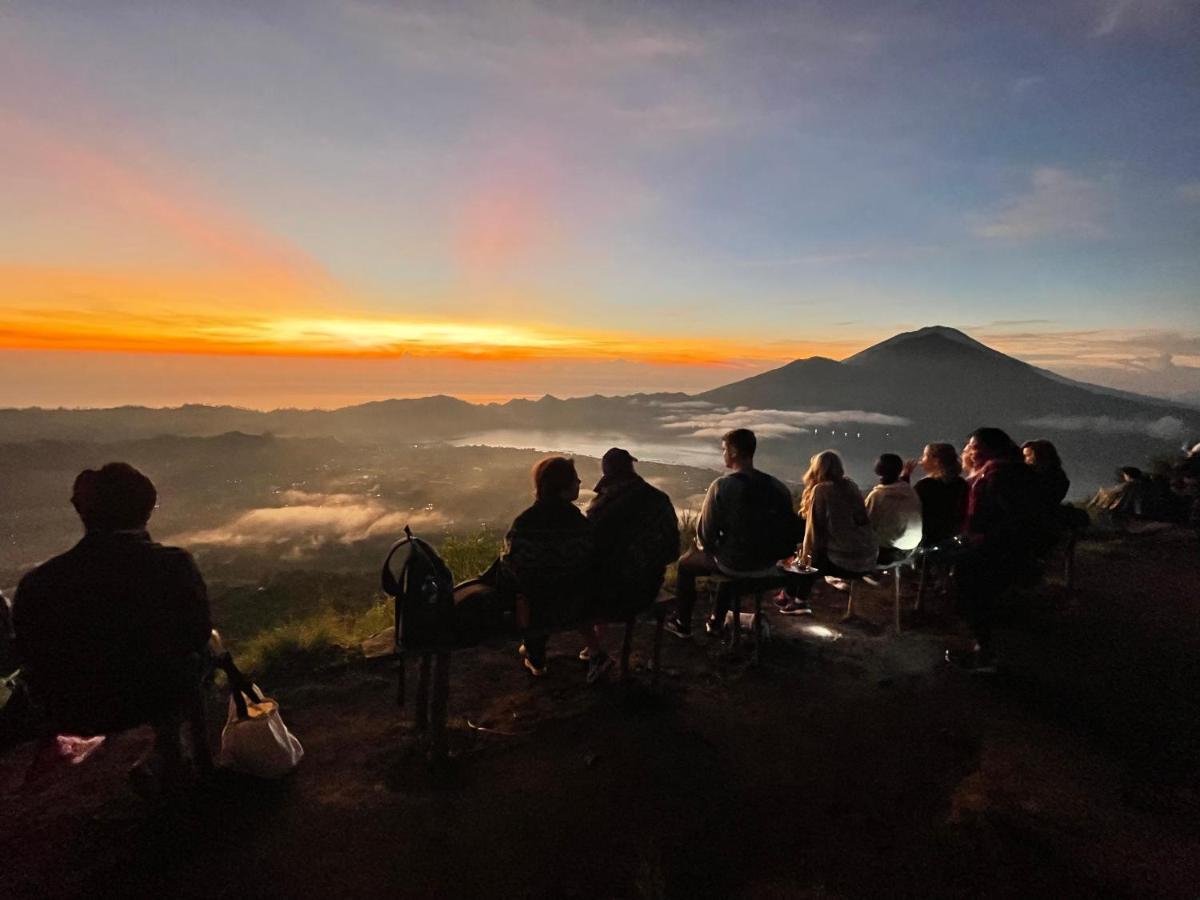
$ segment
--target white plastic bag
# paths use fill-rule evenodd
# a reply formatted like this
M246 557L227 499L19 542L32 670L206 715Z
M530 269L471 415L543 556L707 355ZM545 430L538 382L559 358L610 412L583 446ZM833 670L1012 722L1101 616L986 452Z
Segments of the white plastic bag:
M282 719L276 701L263 695L256 685L251 684L246 692L232 685L228 718L222 732L218 764L225 768L261 778L279 778L293 771L305 754L300 742L287 728Z

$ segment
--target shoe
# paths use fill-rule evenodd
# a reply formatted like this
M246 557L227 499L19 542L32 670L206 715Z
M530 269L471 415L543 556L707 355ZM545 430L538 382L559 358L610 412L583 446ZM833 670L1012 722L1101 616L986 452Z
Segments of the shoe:
M592 685L601 679L614 666L615 662L606 652L601 651L595 658L589 661L586 678L586 684Z
M786 590L781 590L776 593L772 599L777 608L782 609L790 605L793 599Z
M682 639L690 639L692 636L690 624L684 624L677 615L671 615L665 620L664 629L670 633Z
M535 659L523 642L518 648L518 652L522 658L524 666L533 677L541 677L546 674L548 667L545 659Z
M849 582L834 576L826 576L825 579L826 583L840 591L848 591L850 587Z
M814 614L812 608L807 602L800 600L791 600L787 605L778 607L778 611L783 615L798 616L810 616Z
M878 577L873 575L864 575L862 579L865 583L875 587L882 587L885 582Z
M585 647L581 649L578 655L578 659L585 662L589 661L591 657L589 647L585 646Z

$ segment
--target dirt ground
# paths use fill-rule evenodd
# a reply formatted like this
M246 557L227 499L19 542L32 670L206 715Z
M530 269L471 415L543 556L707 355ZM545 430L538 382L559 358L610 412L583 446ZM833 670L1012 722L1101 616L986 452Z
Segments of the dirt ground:
M754 669L701 635L686 643L667 635L660 691L652 695L642 663L653 629L638 632L633 683L585 687L575 639L561 635L551 643L551 676L535 682L518 667L512 649L467 651L454 655L451 773L434 780L395 699L394 678L385 666L364 664L302 684L271 685L308 754L294 777L267 785L226 775L176 806L149 806L131 794L123 774L149 739L145 732L122 735L86 764L29 788L19 785L31 752L27 746L0 760L0 896L202 896L861 897L1197 896L1200 892L1200 698L1200 551L1194 533L1174 532L1086 542L1080 549L1078 590L1069 602L1056 579L1019 598L1000 633L1003 669L993 677L968 676L941 663L944 648L966 640L954 617L936 603L898 637L891 632L888 590L869 590L860 626L838 626L844 595L822 588L814 597L817 623L841 634L833 641L804 622L771 614L772 635L763 663ZM214 731L222 715L214 697Z

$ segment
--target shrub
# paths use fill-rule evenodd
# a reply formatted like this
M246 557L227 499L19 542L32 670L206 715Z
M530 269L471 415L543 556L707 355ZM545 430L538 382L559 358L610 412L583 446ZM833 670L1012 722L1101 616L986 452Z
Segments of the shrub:
M446 537L437 550L450 569L457 583L476 577L484 572L498 556L502 547L502 539L497 532L483 530L473 535Z
M266 630L239 645L236 656L240 667L255 678L268 682L310 674L314 671L344 661L349 651L357 642L344 621L335 614L327 611L300 621L285 623Z

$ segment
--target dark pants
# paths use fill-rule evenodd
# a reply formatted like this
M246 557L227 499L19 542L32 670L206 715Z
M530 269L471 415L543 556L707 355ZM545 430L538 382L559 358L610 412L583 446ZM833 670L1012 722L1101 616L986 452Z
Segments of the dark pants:
M678 617L681 622L690 625L696 601L696 578L720 573L714 557L694 546L677 561L677 582L676 589Z
M1011 567L998 558L984 551L979 551L966 557L957 563L955 573L959 611L971 630L981 652L989 655L993 650L993 622L998 601L1013 584L1013 572Z
M818 570L817 574L798 577L792 580L787 589L790 596L797 599L807 601L811 595L812 589L818 577L830 576L836 578L846 579L861 578L864 573L860 572L852 572L839 566L831 561L823 551L819 551L812 565Z

